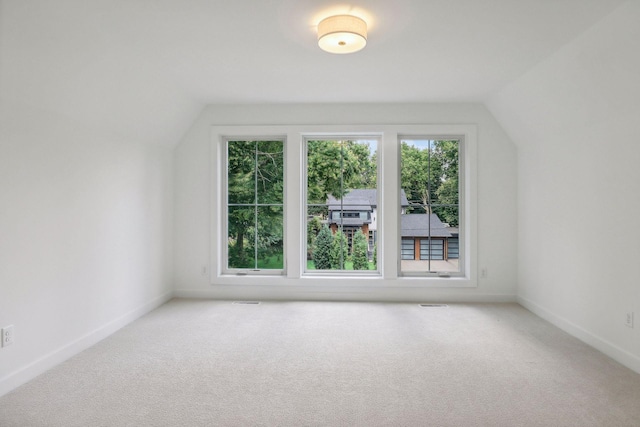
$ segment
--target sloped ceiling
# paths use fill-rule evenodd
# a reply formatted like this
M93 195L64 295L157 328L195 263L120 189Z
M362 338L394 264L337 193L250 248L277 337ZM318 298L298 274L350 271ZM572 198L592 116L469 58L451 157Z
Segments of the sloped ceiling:
M540 145L544 142L561 140L566 145L580 146L588 134L602 132L611 134L616 127L629 130L631 125L637 127L640 112L640 1L628 1L575 39L533 67L522 76L509 84L485 101L488 107L510 135L513 141L520 145Z
M361 102L482 102L607 16L621 4L622 0L393 0L352 1L348 4L314 0L92 0L1 0L0 93L4 103L22 103L55 112L97 127L119 131L138 141L174 145L206 104ZM320 51L316 44L315 26L323 17L349 12L365 18L369 24L369 46L353 55L333 55Z

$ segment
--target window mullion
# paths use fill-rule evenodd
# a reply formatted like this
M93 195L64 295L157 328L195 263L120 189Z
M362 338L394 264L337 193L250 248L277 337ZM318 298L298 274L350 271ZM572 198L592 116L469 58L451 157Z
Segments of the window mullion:
M255 165L254 170L254 269L258 270L258 141L255 141L254 146Z

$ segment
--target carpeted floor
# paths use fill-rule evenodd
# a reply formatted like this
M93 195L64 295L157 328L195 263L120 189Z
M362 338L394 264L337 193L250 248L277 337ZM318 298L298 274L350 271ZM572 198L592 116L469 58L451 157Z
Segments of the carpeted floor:
M461 304L427 308L414 304L291 302L264 302L255 306L219 301L175 299L98 344L0 399L0 426L458 426L640 426L640 376L515 304Z

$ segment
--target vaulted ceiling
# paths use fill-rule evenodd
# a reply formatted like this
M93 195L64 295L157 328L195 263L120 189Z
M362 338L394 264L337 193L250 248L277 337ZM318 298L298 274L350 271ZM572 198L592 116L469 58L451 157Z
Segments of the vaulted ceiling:
M48 110L97 127L115 129L138 141L174 145L206 104L362 102L482 102L597 23L624 1L615 0L355 0L347 4L321 0L56 0L0 0L0 92L3 102L17 102ZM369 43L363 51L350 55L331 55L317 48L315 25L325 16L352 12L369 22Z

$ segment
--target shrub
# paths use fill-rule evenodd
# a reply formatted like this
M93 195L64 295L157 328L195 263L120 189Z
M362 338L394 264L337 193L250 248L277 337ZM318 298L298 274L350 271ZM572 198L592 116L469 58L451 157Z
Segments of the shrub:
M377 244L378 243L374 244L373 255L372 254L373 259L373 263L375 268L377 268Z
M314 243L313 258L314 264L316 269L323 270L332 268L330 258L333 238L332 233L328 226L324 225L317 236Z
M334 234L333 239L330 255L330 261L331 269L344 269L345 262L347 261L348 251L348 244L347 239L344 233L340 230Z
M368 270L368 253L367 255L368 248L367 239L365 235L360 231L355 233L353 239L353 248L352 252L353 262L353 266L354 270Z

